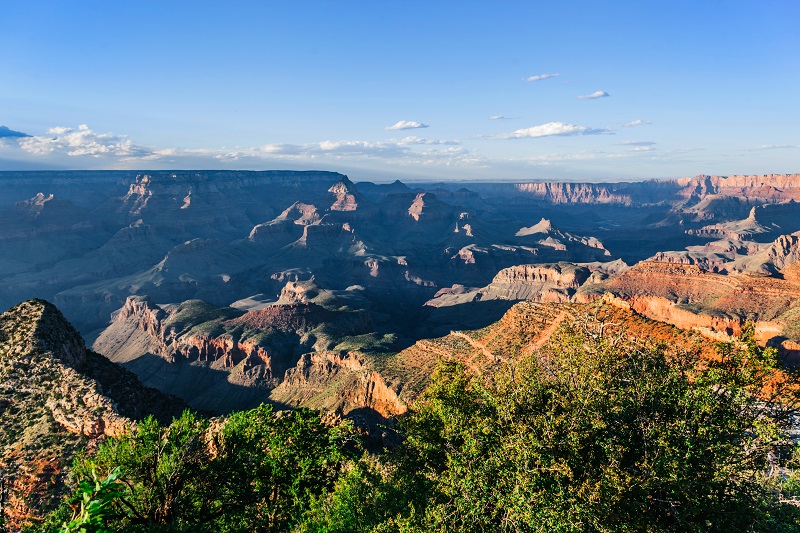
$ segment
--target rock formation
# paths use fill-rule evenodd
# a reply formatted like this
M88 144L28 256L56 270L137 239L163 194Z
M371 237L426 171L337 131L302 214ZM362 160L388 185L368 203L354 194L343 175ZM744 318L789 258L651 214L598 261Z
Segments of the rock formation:
M18 305L0 315L0 412L2 419L0 426L0 466L11 477L7 513L11 528L18 527L23 518L40 516L58 502L61 492L51 490L54 483L62 487L73 455L86 441L119 434L134 421L152 413L165 422L178 415L187 406L178 399L144 387L135 376L85 348L84 341L53 305L41 300L31 300Z

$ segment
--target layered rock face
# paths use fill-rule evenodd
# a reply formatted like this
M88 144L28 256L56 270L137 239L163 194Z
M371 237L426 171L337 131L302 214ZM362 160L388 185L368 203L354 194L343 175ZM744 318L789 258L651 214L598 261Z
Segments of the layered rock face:
M400 400L397 391L386 383L382 375L365 364L363 357L356 352L351 352L343 355L333 352L317 352L303 355L295 368L288 370L284 380L271 394L271 400L290 406L305 406L345 414L366 409L388 418L402 414L408 410L406 404Z
M299 364L304 353L329 348L339 338L371 332L373 326L368 316L360 312L333 312L313 303L306 297L298 297L298 283L287 282L290 303L267 306L261 309L243 313L230 308L219 308L200 301L189 301L177 306L159 307L147 298L130 297L123 308L117 313L110 327L103 331L94 344L94 348L114 361L128 366L142 376L146 383L168 390L174 390L197 408L223 412L243 408L262 401L272 401L270 391L284 381L288 370L293 369ZM171 383L165 384L154 368L171 374Z
M777 203L800 199L800 174L769 174L767 175L749 175L715 176L701 175L691 179L687 178L676 181L684 187L677 195L682 198L701 198L712 195L743 198L755 203Z
M554 204L632 204L632 197L619 190L623 188L615 184L567 183L551 183L529 183L516 185L517 190Z
M787 339L783 335L792 325L792 317L800 302L800 284L791 276L792 268L786 269L788 276L776 277L761 276L745 273L720 274L705 270L701 266L695 265L647 261L633 267L605 284L604 288L629 302L633 309L649 317L685 328L698 327L737 336L747 318L756 322L756 333L760 342L781 344L786 339L790 344L796 339Z
M569 264L557 264L555 265L521 265L504 269L497 274L489 286L481 290L482 298L499 298L513 300L527 300L545 302L561 302L568 301L591 275L589 269Z
M333 201L329 208L332 211L341 211L348 212L357 210L359 202L355 189L352 183L346 178L334 184L328 191Z

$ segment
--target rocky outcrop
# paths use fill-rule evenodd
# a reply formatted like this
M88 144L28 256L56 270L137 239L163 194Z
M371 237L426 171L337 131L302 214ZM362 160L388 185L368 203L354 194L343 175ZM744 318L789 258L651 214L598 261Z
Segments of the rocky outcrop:
M504 284L547 283L559 288L576 289L589 277L588 269L566 264L557 264L555 265L520 265L501 270L494 278L492 284Z
M519 265L500 270L489 285L478 291L481 300L491 299L524 300L542 302L565 302L570 300L577 290L590 276L589 269L571 264L565 263L557 264L529 265Z
M287 370L284 382L271 392L270 399L289 405L303 405L324 409L345 415L355 410L368 409L386 418L405 413L407 408L404 402L400 400L396 391L386 383L381 374L366 367L362 358L355 352L344 354L332 352L317 352L303 355L295 368Z
M750 319L756 322L757 336L762 343L780 337L788 324L781 317L796 309L800 300L800 284L793 276L793 268L786 268L787 276L775 277L733 272L726 275L709 271L695 264L683 264L672 262L647 261L638 264L605 283L603 287L630 304L632 308L648 317L684 328L704 328L709 331L737 335L746 320Z
M728 271L730 267L729 263L734 255L725 255L712 252L703 253L681 252L660 252L648 260L657 263L665 263L678 265L695 266L706 272L724 273Z
M179 387L181 395L195 407L219 411L244 408L253 400L259 388L262 396L283 382L286 371L295 367L303 354L313 350L325 350L336 344L336 339L370 332L375 328L365 312L328 310L310 301L318 296L320 289L311 281L287 282L279 303L243 313L230 308L218 308L201 301L189 301L177 306L159 307L146 298L130 297L123 308L114 316L112 323L96 340L94 348L114 361L130 365L145 376L153 386L165 386L146 368L157 366L163 368L164 372L184 381ZM243 388L253 389L237 400L233 392ZM157 357L159 361L146 362L148 355ZM331 300L332 295L325 294L324 298ZM185 377L187 372L196 378Z
M185 308L177 307L168 312L153 303L148 298L129 297L123 307L113 319L111 326L100 335L94 345L95 349L119 362L128 361L148 352L158 356L171 363L182 361L208 366L215 369L229 371L241 364L246 371L258 367L254 372L264 381L260 385L276 385L284 371L293 365L294 361L272 351L269 347L260 345L256 339L238 338L218 328L220 334L214 335L203 333L204 328L194 328L211 318L235 330L237 326L248 326L252 329L276 329L282 331L301 331L309 328L305 316L314 313L313 304L286 306L274 306L261 311L253 311L239 317L225 319L225 313L216 313L201 302L194 304L202 308L195 322L189 322L185 328L177 327L178 322L186 319L180 315Z
M776 270L782 270L787 266L794 263L800 262L800 232L790 235L781 235L763 254L764 258L773 265Z
M330 211L338 211L343 212L356 211L359 205L360 196L356 190L355 186L350 180L346 178L336 183L328 189L329 199L333 201L329 208Z
M9 500L14 508L11 526L18 527L18 520L40 516L59 500L73 454L92 440L107 436L118 436L133 423L151 413L164 423L180 413L187 406L175 397L169 397L143 386L134 375L100 356L87 350L81 337L54 306L42 300L31 300L18 305L0 315L0 412L2 419L0 426L0 463L7 473ZM47 462L47 469L38 469L32 466Z
M705 328L712 331L725 333L730 336L741 334L741 328L745 319L734 317L715 316L701 313L695 313L677 306L674 302L659 296L636 295L624 298L633 310L651 319L670 324L683 329Z
M766 175L746 175L716 176L700 175L693 178L686 178L676 181L684 187L677 193L677 197L687 199L713 196L742 197L752 202L763 203L777 203L800 199L800 174L770 174Z
M315 206L300 202L296 202L282 212L276 220L292 220L295 224L304 225L315 224L319 222L321 218ZM341 187L337 188L338 184L336 184L328 191L341 190Z
M446 218L451 214L449 206L440 201L433 193L419 193L414 198L407 211L408 215L416 222L423 221L441 220Z
M687 234L705 238L720 239L729 239L739 241L751 240L755 237L761 235L774 233L777 228L761 225L756 218L757 207L752 207L748 217L742 220L711 225L705 226L699 229L690 229L686 231Z

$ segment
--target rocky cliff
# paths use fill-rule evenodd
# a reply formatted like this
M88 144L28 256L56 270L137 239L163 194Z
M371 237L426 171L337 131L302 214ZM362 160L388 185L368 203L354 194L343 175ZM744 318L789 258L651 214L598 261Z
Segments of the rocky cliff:
M201 301L188 301L176 306L158 306L147 298L129 297L124 306L116 313L111 325L100 334L92 347L113 361L126 365L139 374L147 384L177 393L196 408L222 412L244 408L261 401L271 401L269 391L284 382L287 372L300 364L303 354L333 348L342 338L371 332L374 328L367 313L355 311L331 311L311 301L317 295L303 283L287 282L282 302L244 313L231 308L220 308Z
M11 483L7 510L12 529L28 518L40 516L62 495L50 490L54 483L62 484L74 452L85 443L104 436L117 435L137 419L152 413L165 422L178 415L187 406L181 401L144 387L135 376L100 356L87 350L81 337L54 306L42 300L32 300L13 307L0 316L0 412L2 419L0 426L0 465L10 478Z
M632 197L624 192L624 187L617 184L571 183L546 182L548 183L525 183L516 185L516 189L520 192L554 204L631 204L633 201Z

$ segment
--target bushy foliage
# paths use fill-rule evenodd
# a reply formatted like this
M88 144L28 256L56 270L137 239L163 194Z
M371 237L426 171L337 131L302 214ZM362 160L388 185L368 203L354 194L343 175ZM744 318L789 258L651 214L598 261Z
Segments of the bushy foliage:
M785 433L794 401L791 380L775 383L775 352L757 347L748 330L742 342L721 345L719 361L709 363L692 354L669 352L665 346L651 346L618 338L603 338L602 329L594 331L563 328L549 346L488 383L469 374L463 366L452 362L441 364L429 388L404 424L406 440L384 466L362 475L364 482L342 481L330 497L314 531L502 532L733 531L800 531L800 513L775 490L776 466L789 446ZM401 499L365 524L351 515L349 528L333 519L346 516L353 504L371 505L373 495L402 486Z
M168 532L284 531L300 520L314 497L330 490L345 458L345 443L349 431L347 426L332 428L322 424L319 414L304 409L276 414L269 405L263 405L250 411L234 413L219 428L187 411L166 428L151 417L142 421L129 433L104 441L92 455L86 454L76 459L72 474L75 479L84 479L96 472L109 472L118 467L122 472L116 485L119 495L108 504L108 512L103 518L109 531L143 532L160 531ZM82 497L81 484L74 500Z

